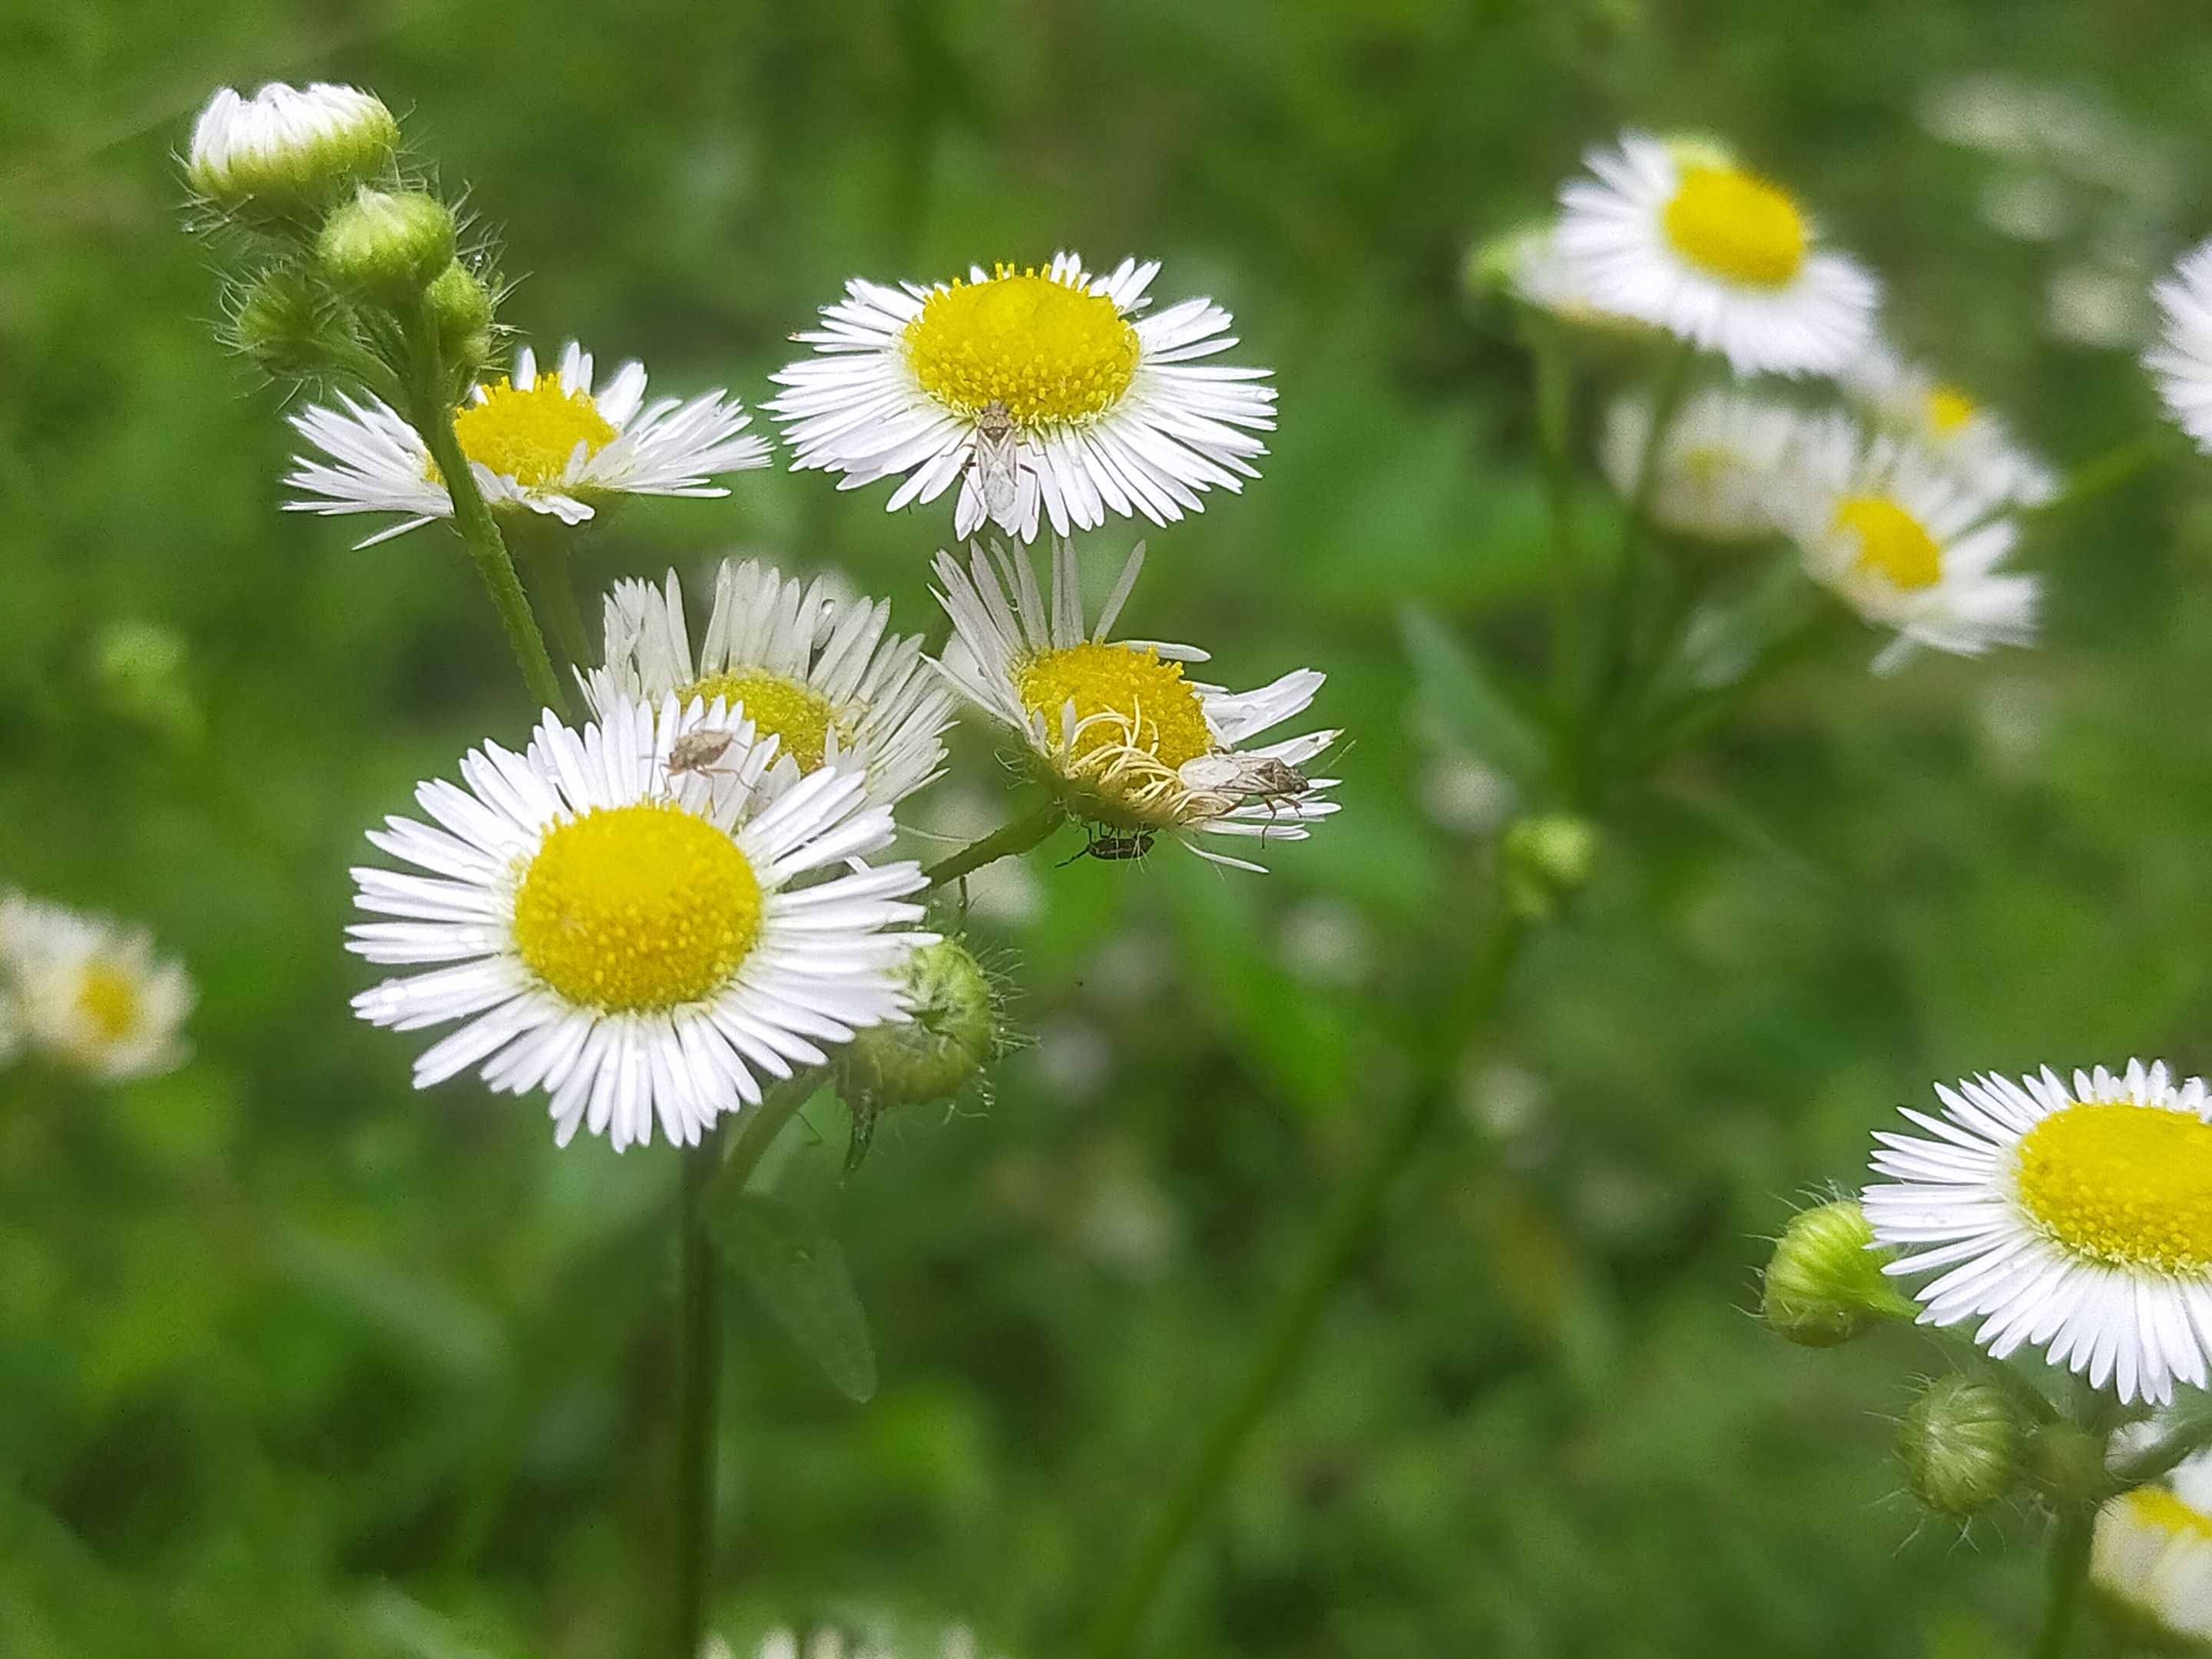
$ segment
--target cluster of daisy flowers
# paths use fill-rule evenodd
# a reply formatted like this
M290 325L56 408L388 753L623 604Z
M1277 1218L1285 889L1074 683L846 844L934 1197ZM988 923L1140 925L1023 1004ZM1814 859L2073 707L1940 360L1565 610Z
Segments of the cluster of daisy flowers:
M0 891L0 1064L29 1056L107 1084L164 1073L182 1064L189 1051L180 1032L195 1000L191 981L179 963L159 956L145 930L11 891Z

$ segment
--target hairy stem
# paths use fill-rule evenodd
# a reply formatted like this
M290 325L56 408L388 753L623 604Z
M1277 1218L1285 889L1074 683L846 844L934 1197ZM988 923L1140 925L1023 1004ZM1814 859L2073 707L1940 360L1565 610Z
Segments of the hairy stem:
M587 631L576 596L570 566L570 542L574 532L557 520L531 514L531 522L518 524L511 538L527 574L527 586L556 649L571 671L589 667L592 657Z
M1001 859L1025 853L1042 842L1067 817L1065 807L1054 799L927 868L925 872L930 889L939 887Z
M2052 1534L2047 1561L2045 1597L2042 1623L2033 1653L2033 1659L2064 1659L2088 1574L2094 1510L2077 1504L2062 1510Z
M677 1417L673 1494L674 1573L666 1659L696 1659L702 1640L713 1551L718 1415L723 1330L719 1259L707 1226L708 1195L716 1182L721 1161L722 1130L719 1121L697 1146L684 1151L678 1241L679 1270L677 1356Z
M1296 1369L1327 1306L1374 1229L1394 1185L1449 1097L1445 1078L1462 1042L1494 1007L1526 933L1525 921L1504 912L1452 1004L1433 1060L1382 1131L1329 1210L1292 1279L1269 1317L1262 1339L1239 1383L1174 1480L1107 1606L1086 1650L1088 1659L1120 1659L1132 1650L1167 1577L1200 1522L1210 1510L1244 1445Z

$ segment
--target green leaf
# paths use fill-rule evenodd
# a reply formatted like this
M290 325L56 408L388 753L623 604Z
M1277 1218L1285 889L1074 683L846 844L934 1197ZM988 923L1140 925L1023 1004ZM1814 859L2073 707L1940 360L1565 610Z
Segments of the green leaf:
M849 1399L865 1403L877 1388L877 1366L865 1311L853 1286L841 1248L826 1230L795 1207L763 1194L745 1192L718 1206L709 1224L719 1242L763 1307L816 1362L833 1387Z
M1531 792L1540 787L1548 767L1548 741L1544 732L1500 686L1474 647L1457 637L1427 609L1409 602L1400 607L1401 633L1428 706L1449 733L1480 759Z

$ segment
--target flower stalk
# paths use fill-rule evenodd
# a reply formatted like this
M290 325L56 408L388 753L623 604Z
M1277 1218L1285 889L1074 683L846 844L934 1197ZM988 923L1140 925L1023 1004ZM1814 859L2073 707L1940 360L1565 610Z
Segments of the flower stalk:
M716 1246L708 1230L708 1200L720 1170L724 1134L719 1120L697 1146L683 1150L678 1236L678 1294L677 1340L677 1413L673 1480L674 1573L667 1659L696 1659L705 1631L706 1603L713 1555L718 1442L717 1424L723 1349L720 1267Z

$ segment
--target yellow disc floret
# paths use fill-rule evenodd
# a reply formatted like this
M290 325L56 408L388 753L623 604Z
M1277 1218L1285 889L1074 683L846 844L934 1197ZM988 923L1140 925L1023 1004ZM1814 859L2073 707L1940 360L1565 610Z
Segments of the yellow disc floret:
M1789 194L1739 167L1689 164L1681 169L1679 186L1663 211L1663 227L1669 243L1692 264L1734 283L1758 288L1779 288L1794 279L1803 264L1808 239L1806 224Z
M1845 498L1836 509L1835 527L1856 533L1861 546L1856 566L1863 573L1881 576L1899 590L1917 590L1935 585L1943 575L1941 546L1915 517L1887 498L1874 495Z
M2167 1488L2145 1486L2125 1493L2124 1501L2133 1521L2157 1528L2177 1535L2212 1542L2212 1519L2192 1507Z
M1024 706L1044 717L1049 736L1057 744L1062 734L1062 711L1072 702L1079 731L1069 756L1077 761L1113 744L1143 749L1170 771L1212 750L1214 744L1198 695L1183 678L1182 664L1162 660L1152 648L1088 641L1040 653L1016 669L1016 687Z
M733 713L740 709L762 735L773 735L780 740L780 752L793 757L802 773L811 773L824 763L829 731L836 725L842 744L853 735L828 698L802 682L759 668L721 672L706 676L678 694L686 705L695 696L710 704L720 696Z
M139 999L137 978L122 969L95 961L85 967L76 991L76 1007L101 1040L111 1042L123 1038L132 1030L138 1018Z
M587 392L566 392L557 374L538 374L532 386L522 390L506 379L489 389L483 400L462 408L454 417L455 434L467 458L528 488L559 483L580 442L588 455L594 454L617 436L617 428L600 414Z
M932 292L903 333L908 360L924 390L940 403L973 416L994 401L1001 404L1017 426L1029 427L1080 422L1107 411L1125 394L1139 365L1139 336L1109 299L1048 276L1001 265L994 277L977 283L957 283Z
M763 896L750 864L726 834L671 802L644 802L592 811L551 829L524 872L514 901L514 937L520 957L537 975L569 1002L611 1012L665 1009L705 999L726 982L749 952L759 931Z
M2212 1127L2191 1113L2118 1103L2074 1103L2040 1121L2023 1139L2018 1151L2017 1181L2021 1204L2040 1227L2072 1254L2110 1265L2195 1276L2212 1267Z
M1937 434L1947 436L1957 431L1972 419L1978 412L1978 405L1967 394L1948 384L1939 384L1926 393L1925 406L1929 424Z

